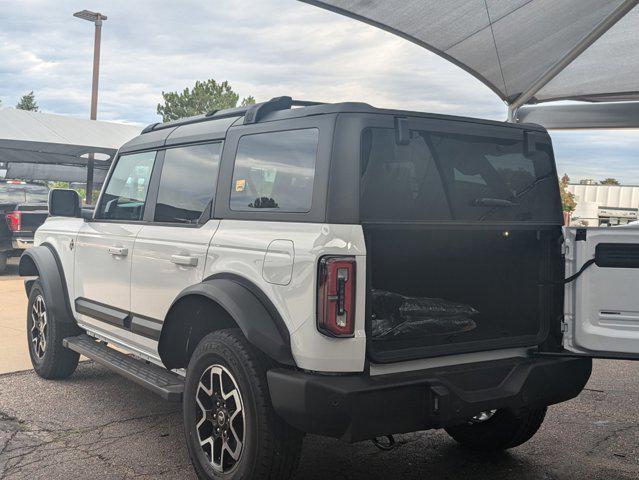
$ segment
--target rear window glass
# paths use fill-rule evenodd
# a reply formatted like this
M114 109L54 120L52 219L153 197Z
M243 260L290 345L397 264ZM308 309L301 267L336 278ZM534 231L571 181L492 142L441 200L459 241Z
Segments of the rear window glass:
M410 142L406 145L396 145L394 129L368 128L362 132L361 152L360 216L363 221L432 221L441 220L474 221L557 221L559 208L551 145L537 140L535 150L524 154L524 141L504 138L410 130Z
M303 129L297 130L256 134L244 136L239 141L235 162L230 200L231 210L242 211L258 210L284 212L309 212L311 208L319 134L318 129Z
M0 203L46 203L48 200L48 193L49 191L47 187L34 185L8 185L0 185Z

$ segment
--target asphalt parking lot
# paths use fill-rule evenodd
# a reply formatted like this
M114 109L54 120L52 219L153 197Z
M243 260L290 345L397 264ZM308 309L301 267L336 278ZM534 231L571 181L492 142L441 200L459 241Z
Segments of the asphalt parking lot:
M0 479L171 479L195 479L184 445L179 406L165 402L147 391L90 362L83 362L72 377L64 381L44 381L28 370L0 375ZM597 361L588 387L577 399L551 408L542 429L532 441L507 453L495 455L476 454L460 449L444 432L436 431L397 436L397 448L389 452L381 452L368 441L352 445L309 435L305 440L298 479L491 479L541 479L545 480L586 479L626 480L639 478L639 362ZM12 352L14 365L29 365L16 346L10 351L4 332L20 332L24 322L23 310L11 324L11 315L23 308L25 303L19 277L0 276L0 295L3 305L0 327L0 367L7 365L5 356ZM14 341L24 341L24 333L17 333Z

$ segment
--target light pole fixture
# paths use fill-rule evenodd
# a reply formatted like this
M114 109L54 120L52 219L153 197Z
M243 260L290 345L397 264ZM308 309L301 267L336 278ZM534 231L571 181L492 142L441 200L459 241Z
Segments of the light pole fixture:
M97 116L98 85L99 81L99 71L100 53L101 35L102 21L107 20L107 16L100 13L93 12L88 10L83 10L73 14L74 17L93 22L95 26L93 69L90 120L96 120ZM94 154L90 153L88 157L87 169L86 197L85 201L88 205L91 203L93 188L94 164Z

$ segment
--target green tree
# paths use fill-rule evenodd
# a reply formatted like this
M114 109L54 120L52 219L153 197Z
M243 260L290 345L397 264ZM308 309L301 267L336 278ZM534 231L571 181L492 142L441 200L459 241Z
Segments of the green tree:
M71 188L70 182L60 181L49 181L48 185L50 189L67 189ZM100 189L95 184L92 193L92 199L91 204L96 205L100 193ZM73 189L78 192L78 194L84 203L86 196L86 188L81 187Z
M16 104L16 108L21 110L34 111L38 111L39 108L35 100L35 96L33 90L21 97L20 101Z
M576 205L575 196L570 192L566 189L570 181L570 180L567 174L564 174L560 180L559 183L562 206L563 211L571 212L575 210Z
M208 113L217 110L232 108L237 107L240 96L234 92L230 84L226 81L218 83L213 79L204 81L196 81L195 85L192 89L186 88L181 92L162 92L164 104L157 104L157 113L162 116L163 121L168 121L191 116ZM255 100L251 95L241 100L241 106L254 104Z
M610 178L605 178L605 179L600 181L600 184L603 185L620 185L620 183L617 179L608 177Z

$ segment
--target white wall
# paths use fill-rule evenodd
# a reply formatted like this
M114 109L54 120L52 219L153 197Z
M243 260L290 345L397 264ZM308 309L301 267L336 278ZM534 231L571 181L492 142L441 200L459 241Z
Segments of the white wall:
M636 209L639 208L639 186L590 185L569 184L567 190L575 195L575 199L578 204L583 201L590 202L596 202L599 207L628 208Z

